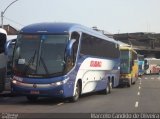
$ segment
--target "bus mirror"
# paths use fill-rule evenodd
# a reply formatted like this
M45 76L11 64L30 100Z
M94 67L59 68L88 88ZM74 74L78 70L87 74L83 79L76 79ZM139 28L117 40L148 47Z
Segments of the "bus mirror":
M74 44L76 40L77 39L71 39L68 44L67 49L67 56L72 56L73 43Z
M5 50L5 54L10 56L11 55L13 54L13 50L15 45L16 39L12 40L11 40L6 43Z

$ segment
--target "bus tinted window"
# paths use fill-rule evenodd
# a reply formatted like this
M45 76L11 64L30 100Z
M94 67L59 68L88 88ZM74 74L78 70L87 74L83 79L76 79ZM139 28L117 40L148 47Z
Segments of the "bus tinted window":
M81 53L87 55L91 55L99 57L106 57L115 58L119 57L120 53L119 52L118 46L116 49L116 44L102 39L94 37L95 36L86 35L88 34L83 34L82 38L81 47ZM112 53L111 51L112 49Z

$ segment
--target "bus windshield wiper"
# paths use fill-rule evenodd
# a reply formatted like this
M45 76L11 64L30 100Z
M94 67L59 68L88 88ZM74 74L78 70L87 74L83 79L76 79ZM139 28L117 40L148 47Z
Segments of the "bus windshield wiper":
M24 73L26 74L29 68L30 64L34 65L33 64L34 60L35 60L36 54L37 51L35 49L34 55L29 59L28 64L29 65L26 65L24 69Z
M46 74L49 74L49 72L45 63L42 57L40 57L40 61L41 61L44 68L46 72Z

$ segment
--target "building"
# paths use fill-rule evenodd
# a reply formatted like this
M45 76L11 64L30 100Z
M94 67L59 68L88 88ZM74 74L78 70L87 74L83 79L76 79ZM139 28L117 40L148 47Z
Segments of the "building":
M160 58L160 34L156 33L150 33L142 32L139 32L135 33L128 33L118 34L114 34L114 39L125 43L130 45L140 54L145 56L146 57L153 57Z
M7 35L17 35L18 34L18 30L10 25L5 25L3 26L6 31L7 31Z

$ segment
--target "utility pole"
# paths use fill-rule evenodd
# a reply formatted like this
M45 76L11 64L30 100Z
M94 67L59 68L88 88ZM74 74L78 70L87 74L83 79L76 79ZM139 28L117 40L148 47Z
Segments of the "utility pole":
M1 13L1 26L3 29L3 10Z
M3 29L3 21L4 15L7 9L14 3L18 1L19 0L14 0L16 1L11 2L5 9L4 11L1 11L1 26Z

